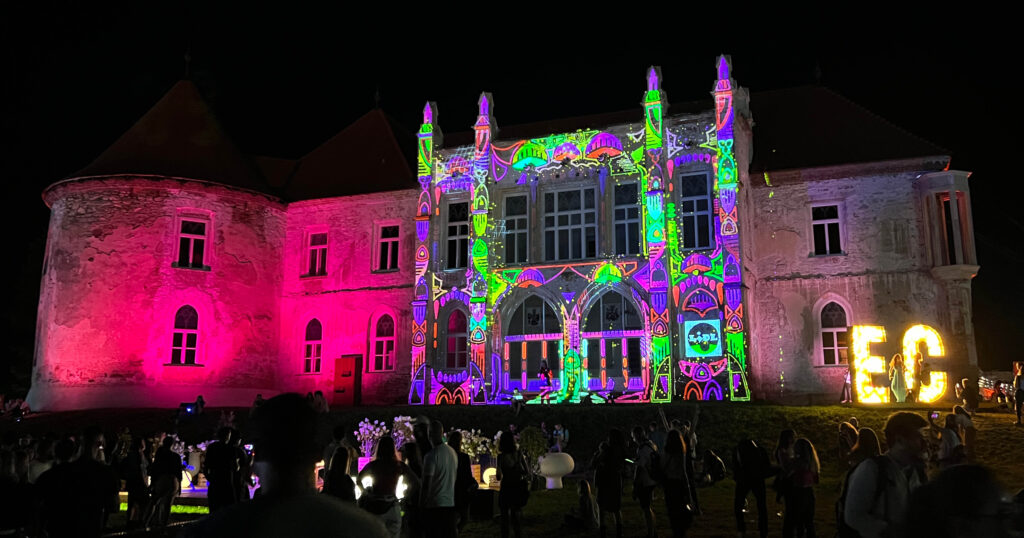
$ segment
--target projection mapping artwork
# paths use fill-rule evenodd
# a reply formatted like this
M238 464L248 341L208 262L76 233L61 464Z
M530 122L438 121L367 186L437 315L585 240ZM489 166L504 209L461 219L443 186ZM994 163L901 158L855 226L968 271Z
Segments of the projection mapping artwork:
M417 206L411 387L408 401L413 404L494 404L521 397L527 404L570 402L669 402L673 397L694 400L748 400L747 357L736 201L739 180L733 146L733 87L727 57L719 58L714 89L715 110L701 116L670 118L657 67L648 71L642 111L635 123L511 141L492 140L493 98L486 92L480 96L472 146L444 148L434 104L426 106L418 136L418 178L421 191ZM710 175L706 215L711 228L709 245L686 245L696 221L684 218L677 177L703 171Z

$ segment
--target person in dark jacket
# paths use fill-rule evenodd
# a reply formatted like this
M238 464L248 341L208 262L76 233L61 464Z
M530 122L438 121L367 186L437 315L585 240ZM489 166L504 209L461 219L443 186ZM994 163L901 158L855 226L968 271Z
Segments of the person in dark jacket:
M163 440L155 455L153 462L149 469L152 489L152 498L150 511L146 526L166 526L169 518L171 506L180 489L181 476L184 469L181 456L171 450L176 438L172 436L167 436Z
M211 513L215 512L236 502L238 493L237 478L240 467L236 452L230 443L232 432L230 427L221 427L218 432L218 440L212 443L207 447L204 464L204 470L208 483L208 499L209 509Z
M768 455L764 448L759 446L751 439L746 439L737 444L733 452L733 466L736 485L734 497L734 513L738 532L742 534L747 530L743 514L743 510L747 495L753 493L757 502L759 535L763 538L767 537L767 509L766 500L765 477L773 472Z
M149 502L149 489L147 481L148 468L150 464L146 449L146 441L140 437L134 437L131 441L127 454L121 463L121 471L128 495L127 504L127 515L126 530L132 530L140 526L143 522Z
M449 432L447 442L456 452L458 464L455 485L455 507L458 517L457 529L461 532L468 522L471 496L476 489L480 486L472 474L470 457L461 450L462 434L459 430Z

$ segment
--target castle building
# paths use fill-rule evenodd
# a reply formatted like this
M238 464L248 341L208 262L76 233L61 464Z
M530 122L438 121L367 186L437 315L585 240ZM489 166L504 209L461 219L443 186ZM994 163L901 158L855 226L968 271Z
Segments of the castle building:
M322 391L333 404L495 404L521 397L528 402L666 402L674 399L739 400L827 394L836 399L848 371L861 400L885 402L888 357L901 351L908 386L923 401L942 398L950 381L976 368L969 282L977 271L967 173L949 170L949 152L903 131L826 89L813 86L751 95L732 78L728 57L717 60L710 101L669 104L657 67L648 70L641 108L618 113L497 129L492 95L481 94L473 132L442 136L437 107L428 103L418 133L408 136L382 111L376 109L297 161L245 155L228 139L192 84L183 80L92 164L43 192L51 213L41 292L30 404L35 409L175 405L201 394L212 405L248 405L257 393Z

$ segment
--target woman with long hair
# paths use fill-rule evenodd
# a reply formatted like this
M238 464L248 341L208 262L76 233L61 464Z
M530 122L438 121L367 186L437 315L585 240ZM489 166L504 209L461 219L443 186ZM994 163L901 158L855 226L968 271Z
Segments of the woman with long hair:
M783 523L783 536L787 538L799 535L808 538L814 538L815 534L814 525L815 499L813 487L819 482L820 464L815 448L807 438L799 438L794 445L794 457L787 472L788 488L785 497L785 515Z
M665 502L673 537L678 538L685 537L687 532L693 521L693 510L689 482L690 478L687 473L687 456L686 447L681 433L674 429L668 432L664 451L660 458L662 484L665 497Z
M529 490L529 474L524 457L517 447L513 433L506 429L499 438L499 452L497 464L497 477L501 484L498 496L500 514L501 538L508 538L511 527L517 538L523 538L521 523L522 509L528 500Z
M402 521L402 514L399 501L403 498L407 488L417 490L418 480L409 468L398 457L393 438L386 434L377 443L375 459L366 465L358 475L358 483L362 488L362 493L359 499L359 506L379 518L393 538L397 538L401 535ZM340 470L342 466L332 466L332 472L336 467Z
M848 462L851 469L855 467L862 461L877 456L881 454L881 449L880 442L876 433L873 429L865 427L857 431L857 440L850 452Z
M906 401L908 392L906 380L904 374L904 360L902 355L898 353L893 356L891 361L888 375L890 379L890 389L897 403L905 403Z
M796 439L795 431L791 429L785 429L781 431L774 454L778 470L773 482L772 487L776 492L776 498L777 502L782 502L788 487L788 479L786 475L787 470L794 456L794 446Z
M328 470L324 480L323 493L330 495L343 501L351 502L355 502L356 498L355 493L355 485L352 479L347 472L349 465L349 455L348 450L344 447L338 447L334 452L327 466Z
M840 461L846 461L849 457L853 447L856 443L858 438L858 433L857 428L848 422L843 422L839 424L838 451Z

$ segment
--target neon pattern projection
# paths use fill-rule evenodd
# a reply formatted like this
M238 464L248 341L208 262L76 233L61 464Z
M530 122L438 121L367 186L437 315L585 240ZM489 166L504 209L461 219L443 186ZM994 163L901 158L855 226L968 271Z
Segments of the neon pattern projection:
M852 327L853 373L853 382L856 400L861 403L886 403L890 402L889 391L889 363L885 357L871 354L871 345L886 342L886 333L884 327L871 325L860 325ZM931 403L937 401L945 394L948 384L947 371L930 371L927 384L921 380L922 372L918 371L918 362L925 363L920 347L922 345L928 356L934 358L945 357L945 352L941 337L935 329L927 325L918 324L910 327L904 332L901 349L904 359L904 374L908 390L913 390L915 386L919 387L916 400L921 403ZM875 385L873 380L877 377L887 380L884 385Z
M716 87L716 124L700 131L705 140L693 149L664 123L665 104L658 68L648 70L642 127L630 125L618 130L584 130L498 145L491 144L492 101L488 93L481 96L473 146L434 151L441 145L432 105L426 108L419 136L419 180L422 188L417 215L416 288L413 309L413 382L409 403L503 403L514 387L530 393L537 390L525 371L527 342L541 342L541 357L557 362L558 378L529 403L579 402L584 396L598 403L613 397L620 402L666 402L672 399L677 378L686 385L679 393L688 399L747 399L746 360L735 197L738 180L732 145L732 85L725 57L719 60ZM638 182L642 255L637 257L503 268L501 258L500 210L491 204L490 189L528 186L531 201L537 202L537 185L562 176L596 180L603 197L610 182ZM715 172L715 246L712 252L679 253L679 222L671 194L673 169L688 163L711 163ZM437 251L445 227L430 228L433 219L442 224L442 195L462 196L468 193L471 213L470 262L463 276L430 268L443 266ZM469 312L469 365L464 369L433 369L426 357L438 353L438 318L454 306ZM560 317L561 334L504 335L500 320L529 294L541 292ZM582 330L603 294L616 292L639 313L642 326ZM521 353L521 373L510 379L509 351L514 345ZM639 344L639 363L625 364L626 343ZM686 342L673 358L673 332L687 333ZM616 346L623 366L612 368L611 347ZM546 342L558 342L556 358L550 350Z

